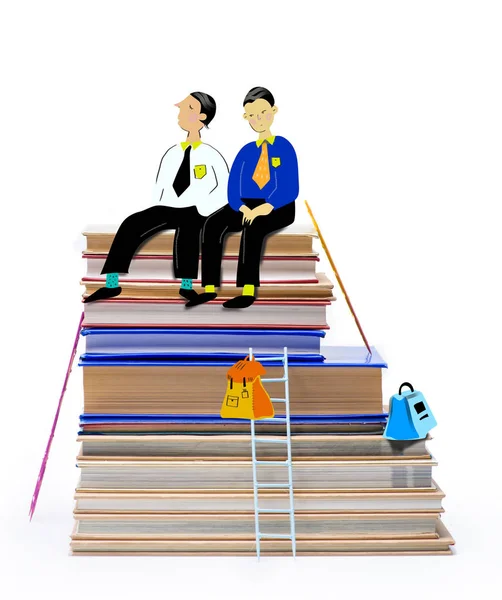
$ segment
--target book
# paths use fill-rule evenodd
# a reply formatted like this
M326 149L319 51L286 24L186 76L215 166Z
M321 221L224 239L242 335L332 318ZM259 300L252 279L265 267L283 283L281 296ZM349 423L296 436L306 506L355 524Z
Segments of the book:
M368 535L362 539L300 539L297 543L297 556L314 556L344 554L352 555L363 554L399 554L423 555L432 554L451 554L451 547L454 541L441 519L436 519L436 535L432 538L416 537L406 539L377 537ZM186 540L135 540L131 539L97 540L87 539L83 540L73 539L72 535L71 552L80 554L89 553L96 555L118 553L156 555L164 554L185 555L214 555L225 556L254 555L256 551L254 540ZM289 540L263 539L261 543L262 555L289 555L291 551L291 544Z
M310 255L306 256L263 256L260 271L260 281L270 283L317 283L316 265L319 261L318 256ZM173 260L173 255L145 255L137 254L131 262L128 273L120 276L121 283L128 281L132 282L167 283L180 282L174 277ZM86 274L83 278L83 282L92 281L105 281L106 277L101 274L107 254L101 254L83 253L83 257L86 262ZM223 284L235 286L237 272L238 256L226 254L223 259L221 275ZM200 278L193 281L200 284ZM199 264L199 275L202 269Z
M319 273L317 282L280 282L276 283L264 281L260 287L259 296L261 300L293 301L324 300L334 300L332 295L333 285L329 279L323 274ZM176 280L164 282L155 282L138 280L134 281L121 277L120 282L121 292L120 299L138 299L142 300L153 299L174 299L184 303L179 295L180 281ZM239 293L239 289L232 285L227 284L218 289L218 299L208 306L218 306L218 300L225 300L233 297ZM80 283L85 286L84 298L104 286L105 278L97 279L84 278ZM195 316L197 312L207 304L190 311L190 317ZM113 303L114 299L109 299L98 304L104 304ZM195 291L202 292L204 288L194 285ZM187 318L186 311L183 318Z
M250 458L251 454L251 442L250 435L174 435L165 436L90 435L78 436L77 441L82 443L80 455L84 458L89 457L126 457L130 458L141 457L173 457L190 459L228 457ZM291 443L293 459L300 458L349 456L356 457L377 456L396 457L400 456L425 458L429 456L426 446L426 439L410 441L399 441L389 440L380 435L363 435L343 436L335 435L293 435ZM257 457L270 459L285 458L286 449L272 441L268 443L262 443L257 450Z
M315 256L318 254L313 251L313 239L317 236L311 225L294 224L289 227L275 233L267 238L264 250L264 256ZM93 226L87 228L83 234L86 239L86 253L107 254L113 241L117 226ZM174 239L174 231L168 231L160 233L149 239L138 249L136 255L171 255ZM227 236L225 251L225 255L238 256L241 234L236 232Z
M240 360L245 359L249 352L236 353L222 352L220 353L216 352L212 353L182 352L184 353L154 354L145 353L131 354L118 354L107 353L103 354L93 353L85 353L80 356L80 361L82 366L97 365L106 365L119 364L124 365L147 361L159 364L184 365L201 365L218 364L230 362L235 363ZM288 364L304 364L321 363L325 361L324 355L310 354L288 354ZM259 355L261 359L268 357L272 358L276 355L268 353L265 355Z
M160 491L138 489L133 491L79 490L75 493L75 514L88 513L171 513L184 512L225 513L254 511L254 496L251 490L222 491L218 490L190 491L181 492L168 490ZM306 490L294 490L295 515L305 512L344 512L367 513L407 511L416 512L427 511L442 512L442 502L445 495L433 479L431 488L384 488L377 490L318 490L314 492ZM288 490L262 489L260 493L260 504L263 508L273 510L283 508L288 502Z
M220 298L192 309L188 312L182 300L140 299L125 299L120 296L103 301L84 304L84 327L116 327L177 327L186 328L193 327L222 328L297 329L309 329L320 330L329 328L326 319L326 308L331 302L327 300L258 300L246 310L244 319L240 312L226 309L222 306L224 300ZM237 287L232 294L237 294Z
M203 513L187 512L172 514L107 514L101 515L82 513L76 515L76 525L72 540L87 539L113 540L122 539L147 540L173 540L180 539L217 540L255 540L255 521L253 512ZM322 513L300 512L295 516L296 540L323 539L352 539L372 537L397 539L416 538L435 538L438 512L429 511L418 513L395 513L391 512L359 515L352 513ZM284 535L289 533L289 514L264 514L261 520L261 533Z
M82 475L77 490L95 490L99 489L118 490L150 489L167 490L251 490L253 485L252 464L250 459L188 460L172 459L165 457L138 457L131 459L109 457L105 459L79 456L76 461ZM438 465L432 457L420 459L412 458L365 458L339 457L335 459L328 458L321 460L297 459L293 461L293 477L295 490L379 489L392 487L403 488L430 488L432 484L432 467ZM258 476L261 484L277 484L284 481L284 467L273 464L258 466Z
M110 434L123 435L172 435L178 433L204 435L229 435L244 434L249 435L250 427L249 423L244 420L221 419L219 415L193 417L186 415L95 415L83 414L80 419L80 435ZM291 432L298 435L313 434L323 435L335 433L339 435L369 435L382 434L386 423L387 414L373 416L359 415L352 415L349 420L343 420L339 418L329 420L310 418L304 415L296 416L291 416ZM273 422L262 423L260 425L260 432L270 434L284 434L284 428Z
M307 330L239 329L163 328L84 328L81 333L85 340L86 356L96 355L121 356L131 355L140 356L159 356L180 353L196 355L204 354L211 355L227 353L232 356L247 354L251 346L254 352L261 355L279 354L287 347L289 357L297 355L321 355L320 344L325 335L325 331Z
M131 414L183 414L218 415L225 392L226 374L232 363L195 362L191 361L186 363L150 361L104 361L99 365L81 358L80 364L83 368L84 392L84 413ZM292 415L341 414L377 414L382 412L381 370L387 366L376 351L370 356L360 348L353 352L347 349L326 347L326 362L292 363L289 369L290 385L290 406ZM271 397L281 397L284 385L274 382L266 385ZM280 367L267 367L267 377L280 377L282 372Z

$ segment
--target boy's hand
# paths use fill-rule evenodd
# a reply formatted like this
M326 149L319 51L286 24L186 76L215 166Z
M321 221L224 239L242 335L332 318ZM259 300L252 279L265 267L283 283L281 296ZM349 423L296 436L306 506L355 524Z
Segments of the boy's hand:
M243 215L242 224L250 223L251 221L250 220L252 216L253 211L246 206L244 204L239 210Z
M271 213L273 209L273 205L269 203L265 203L265 204L259 206L252 210L250 215L248 219L249 224L253 224L252 223L256 217L261 216L265 216Z

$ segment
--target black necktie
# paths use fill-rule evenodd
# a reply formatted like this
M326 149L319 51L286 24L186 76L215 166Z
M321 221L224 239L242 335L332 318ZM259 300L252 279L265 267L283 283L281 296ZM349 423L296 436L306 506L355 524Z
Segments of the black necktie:
M178 197L189 187L190 183L190 153L191 147L190 145L185 149L183 159L173 182L173 186L174 190Z

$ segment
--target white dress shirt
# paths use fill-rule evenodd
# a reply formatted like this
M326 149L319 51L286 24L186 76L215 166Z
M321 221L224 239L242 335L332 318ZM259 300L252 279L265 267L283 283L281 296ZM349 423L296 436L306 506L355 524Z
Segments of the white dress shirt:
M208 216L227 204L227 186L229 174L228 166L222 155L214 148L208 144L200 143L193 144L190 153L190 186L178 197L173 188L173 183L183 159L187 143L174 145L166 151L162 159L159 168L154 193L154 203L160 203L172 207L181 208L195 206L201 216Z

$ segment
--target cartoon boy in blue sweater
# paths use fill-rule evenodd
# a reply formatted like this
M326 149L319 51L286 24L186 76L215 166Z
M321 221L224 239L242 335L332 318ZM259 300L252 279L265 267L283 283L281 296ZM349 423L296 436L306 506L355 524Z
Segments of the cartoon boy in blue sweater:
M243 287L242 294L224 303L224 308L246 308L253 304L255 297L255 288L260 285L260 264L265 238L270 234L293 223L295 218L295 203L299 190L298 165L295 150L289 141L283 137L271 135L271 127L278 109L272 93L263 87L255 87L248 92L243 103L245 110L244 117L258 136L258 140L245 145L238 154L231 167L228 184L228 204L208 217L202 229L202 281L205 291L189 301L186 306L195 306L214 299L217 295L215 288L221 286L221 263L225 236L229 233L242 231L237 274L237 287Z

